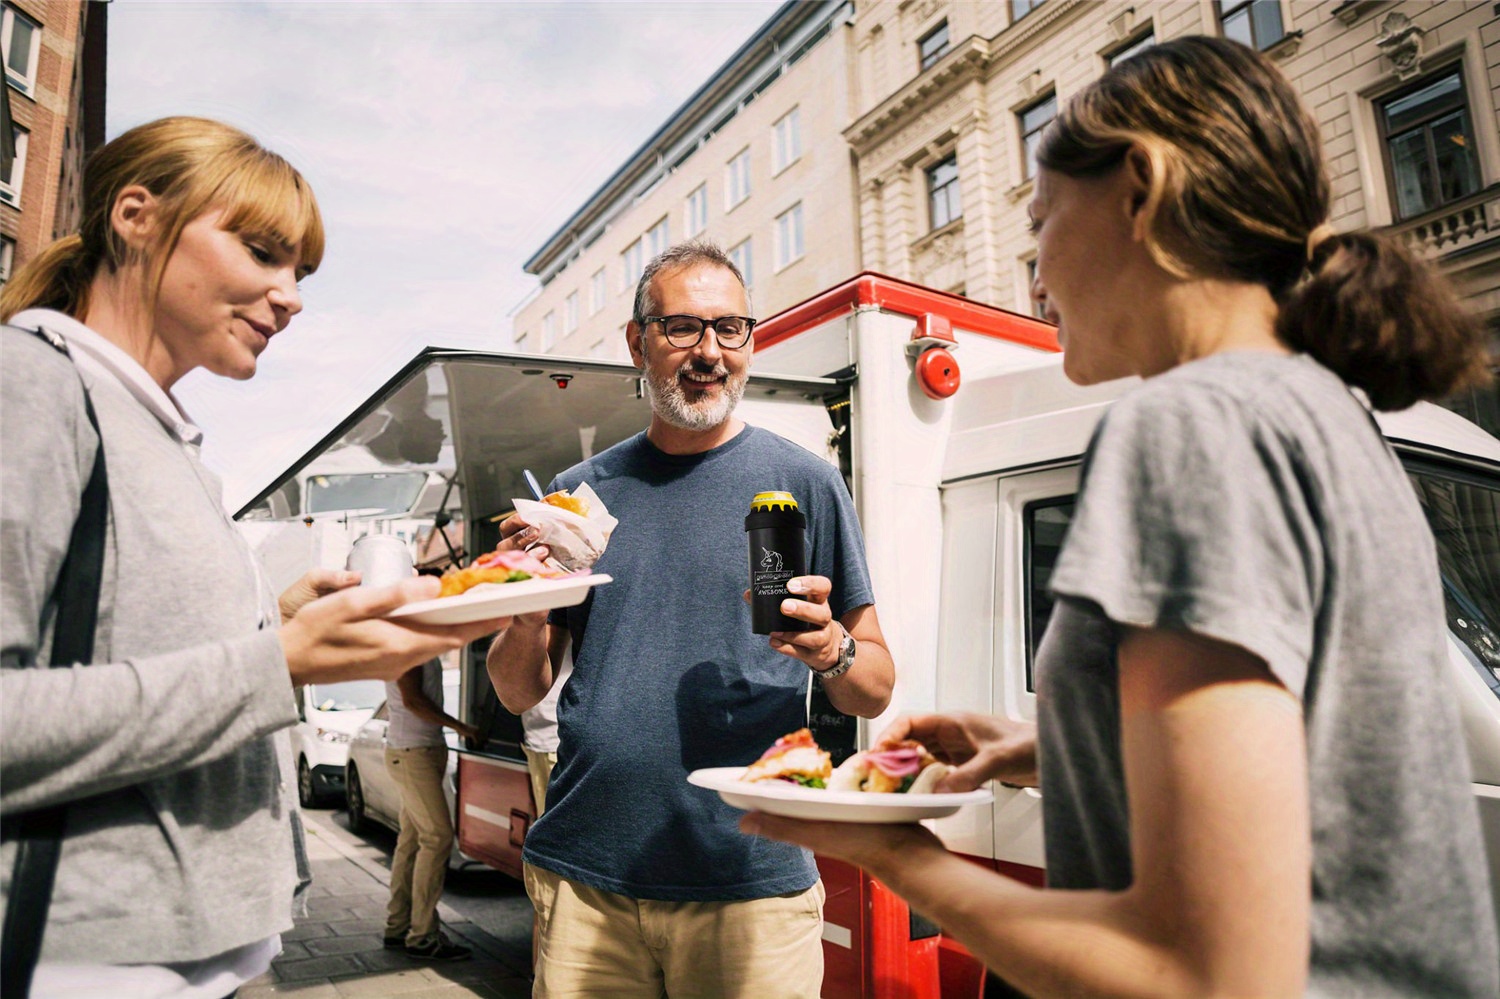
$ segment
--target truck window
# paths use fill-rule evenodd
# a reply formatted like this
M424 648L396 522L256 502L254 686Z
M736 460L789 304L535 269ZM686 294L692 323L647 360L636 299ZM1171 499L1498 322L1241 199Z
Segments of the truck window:
M308 703L315 709L325 711L360 710L371 710L378 706L385 698L386 691L385 684L378 680L355 680L328 684L308 685Z
M1419 462L1407 462L1408 472L1435 539L1449 630L1458 642L1472 665L1495 695L1500 698L1500 483L1492 478Z
M381 472L315 475L309 478L307 484L307 512L311 514L340 511L359 511L364 514L374 515L406 512L412 508L427 482L427 475L422 472Z
M1050 579L1074 513L1077 497L1069 496L1032 502L1024 507L1026 602L1026 690L1035 692L1033 671L1036 651L1051 615L1054 603L1049 587Z

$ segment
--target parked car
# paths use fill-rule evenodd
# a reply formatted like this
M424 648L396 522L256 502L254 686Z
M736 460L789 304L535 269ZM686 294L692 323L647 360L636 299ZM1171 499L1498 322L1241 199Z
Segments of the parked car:
M292 731L292 747L297 766L299 800L304 809L335 803L343 799L345 789L345 770L350 742L356 730L369 719L385 698L384 684L376 680L357 680L330 684L310 684L295 688L299 721Z
M401 807L399 790L385 766L386 735L389 724L389 708L383 697L378 707L357 730L349 744L344 780L350 829L361 834L376 823L398 833ZM450 729L444 729L450 752L443 787L456 832L458 824L456 810L456 782L458 734ZM460 697L460 675L458 669L444 669L443 693L444 711L456 716ZM455 869L477 862L461 853L456 842L448 866Z

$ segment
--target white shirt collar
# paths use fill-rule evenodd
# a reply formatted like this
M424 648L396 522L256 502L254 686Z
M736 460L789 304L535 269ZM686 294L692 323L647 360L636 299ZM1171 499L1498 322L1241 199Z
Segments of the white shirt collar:
M70 316L52 309L34 308L21 311L10 319L11 325L27 329L45 328L63 337L81 368L96 376L105 375L116 381L156 417L163 427L183 444L194 447L201 446L203 434L172 395L162 388L137 361L119 347Z

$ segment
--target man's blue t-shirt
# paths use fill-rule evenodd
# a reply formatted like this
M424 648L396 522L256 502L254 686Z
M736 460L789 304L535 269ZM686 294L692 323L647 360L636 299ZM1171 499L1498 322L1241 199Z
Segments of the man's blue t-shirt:
M835 468L798 446L762 429L748 427L729 442L703 454L669 456L640 434L561 474L548 490L588 483L619 523L594 571L611 575L614 582L594 589L583 605L553 612L552 623L570 629L575 667L558 703L560 746L548 793L548 808L527 833L524 860L574 881L635 898L694 901L760 898L808 889L818 876L810 854L800 848L744 835L736 827L741 814L712 792L687 784L686 775L697 768L751 764L777 737L805 726L810 671L802 662L771 650L767 636L752 634L749 609L741 595L748 586L749 560L744 521L756 492L790 491L808 518L809 573L830 578L833 617L874 601L861 536L848 491Z

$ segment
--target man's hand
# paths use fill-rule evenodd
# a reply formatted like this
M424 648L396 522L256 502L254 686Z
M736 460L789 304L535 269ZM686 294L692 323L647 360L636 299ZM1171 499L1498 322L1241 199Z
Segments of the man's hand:
M797 632L773 632L770 636L771 649L798 659L815 671L821 672L836 666L844 634L843 627L832 618L828 602L832 584L827 577L810 575L792 578L787 584L788 591L798 595L802 599L788 598L782 601L781 612L786 616L811 623L815 626L812 630Z
M280 595L278 602L282 623L290 621L303 606L321 597L358 584L361 578L360 573L346 570L313 569L299 579Z
M959 792L976 789L992 778L1011 785L1038 786L1036 723L976 713L955 713L907 716L899 718L880 735L873 748L888 748L907 738L920 742L939 760L955 767L937 784L936 791Z
M496 551L526 551L539 561L544 562L550 557L550 547L535 543L540 533L538 528L530 525L517 514L513 514L500 523L501 540L496 547ZM527 614L517 615L512 618L512 624L519 624L526 627L538 627L545 624L549 612L545 610Z

